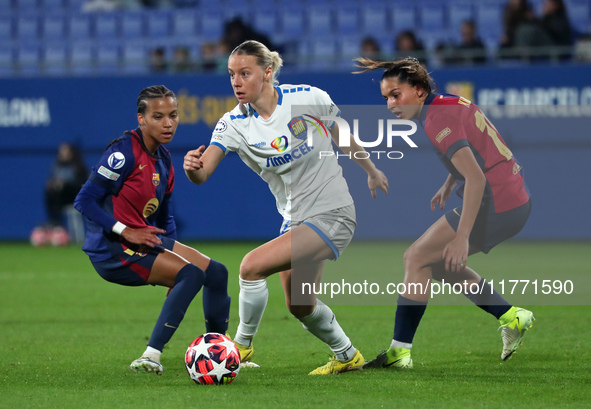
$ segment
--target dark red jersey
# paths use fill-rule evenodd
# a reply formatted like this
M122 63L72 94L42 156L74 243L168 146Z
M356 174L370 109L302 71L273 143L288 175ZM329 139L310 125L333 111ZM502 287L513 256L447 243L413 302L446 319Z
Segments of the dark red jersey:
M121 237L111 232L113 225L118 221L131 228L139 228L153 226L166 230L166 236L174 238L176 234L176 228L170 206L170 199L174 184L174 170L169 150L160 145L155 155L149 153L142 142L140 129L137 129L117 140L106 149L97 165L92 170L89 180L83 187L76 200L75 206L87 217L88 234L83 248L93 261L102 261L110 256L109 245L120 242Z
M440 95L430 94L425 103L421 116L421 122L427 135L434 146L438 155L459 186L458 193L462 198L464 178L452 164L451 159L455 152L464 147L470 147L487 180L483 200L492 213L501 213L523 205L529 200L529 194L525 185L521 167L514 158L512 153L495 127L478 107L465 98L452 95Z

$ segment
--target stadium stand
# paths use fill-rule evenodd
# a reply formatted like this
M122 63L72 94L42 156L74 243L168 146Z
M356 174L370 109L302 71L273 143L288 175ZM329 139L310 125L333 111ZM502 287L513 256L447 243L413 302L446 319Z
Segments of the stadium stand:
M0 0L0 37L2 41L0 73L3 77L23 75L82 75L144 72L139 66L146 61L147 48L157 40L170 50L179 45L188 46L197 57L201 43L221 41L225 23L235 17L240 17L257 31L266 34L286 58L286 69L310 68L321 69L336 69L348 67L352 56L364 37L370 35L378 40L386 57L392 56L395 35L405 30L413 30L430 53L442 42L459 43L459 27L464 20L473 19L476 23L479 36L486 45L490 56L493 61L503 29L502 14L507 0L340 0L246 0L238 4L229 0L211 1L179 1L179 8L146 8L139 10L118 10L110 12L82 13L86 0ZM573 40L589 34L591 23L591 0L564 0L574 31ZM545 0L529 0L535 11L540 14ZM146 47L134 48L128 44L145 42ZM118 40L118 50L112 44Z

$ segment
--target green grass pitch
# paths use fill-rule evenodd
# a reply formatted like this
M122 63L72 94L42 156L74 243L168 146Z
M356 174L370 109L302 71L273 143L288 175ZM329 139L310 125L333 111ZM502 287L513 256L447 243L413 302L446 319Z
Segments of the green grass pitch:
M270 300L255 342L255 360L262 368L243 368L231 386L197 386L189 379L184 366L184 352L191 341L204 332L200 295L194 300L183 322L163 354L164 376L131 372L127 365L142 353L165 297L166 289L151 287L129 288L104 282L95 272L86 256L75 246L60 248L34 248L26 244L0 243L0 409L33 408L358 408L562 408L589 407L591 400L591 312L589 292L591 276L588 242L545 243L511 241L500 246L487 256L474 256L469 264L487 278L573 280L576 292L560 299L534 296L527 299L537 319L519 351L508 362L500 362L501 342L495 319L465 302L462 296L440 296L429 306L417 334L413 348L414 370L402 372L374 370L322 377L310 377L306 373L327 361L330 350L301 327L285 308L278 277L269 278ZM395 297L357 297L333 299L332 308L345 331L368 360L388 346L392 335ZM339 262L326 264L325 281L374 279L398 282L402 279L401 257L408 243L354 243ZM259 243L192 243L198 250L225 263L230 270L230 293L233 297L230 331L232 335L237 327L238 269L242 256ZM520 297L506 296L511 302Z

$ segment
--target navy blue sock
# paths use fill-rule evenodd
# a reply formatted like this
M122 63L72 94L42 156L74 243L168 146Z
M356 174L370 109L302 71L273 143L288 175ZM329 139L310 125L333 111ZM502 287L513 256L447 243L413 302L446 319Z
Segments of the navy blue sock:
M206 328L206 332L215 332L225 334L228 328L231 297L227 294L228 276L228 269L222 264L212 259L208 267L205 271L205 281L203 289L203 308Z
M187 264L178 273L173 287L165 301L160 314L149 341L148 346L152 347L161 351L165 345L171 338L184 317L186 311L194 298L201 288L205 280L205 273L195 265L191 264Z
M397 302L397 307L395 317L394 340L405 343L412 344L413 339L419 324L425 311L427 306L427 302L414 301L399 295Z
M483 277L479 283L479 293L473 294L470 292L463 294L480 308L496 317L498 319L510 309L513 306L507 302L501 294L491 288L490 285Z

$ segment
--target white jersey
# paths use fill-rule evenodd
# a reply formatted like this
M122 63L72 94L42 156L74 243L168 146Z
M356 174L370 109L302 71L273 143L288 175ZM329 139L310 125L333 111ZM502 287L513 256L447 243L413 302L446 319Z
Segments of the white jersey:
M340 112L327 93L317 88L306 85L282 85L276 88L278 95L278 104L274 112L268 119L264 119L248 104L239 104L219 120L213 132L211 144L218 146L226 153L233 151L238 153L242 160L266 182L275 198L278 211L287 220L300 221L323 212L353 204L347 185L335 155L320 155L320 152L333 151L332 141L329 129L334 125L334 121L320 121L321 116L339 116ZM310 146L307 142L308 127L313 129L313 142Z

